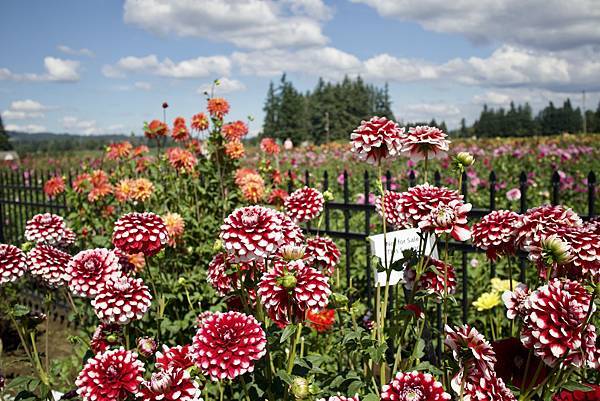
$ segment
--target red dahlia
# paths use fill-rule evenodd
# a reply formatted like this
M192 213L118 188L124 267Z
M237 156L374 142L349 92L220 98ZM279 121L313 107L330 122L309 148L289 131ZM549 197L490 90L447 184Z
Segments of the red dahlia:
M251 261L266 258L277 251L283 240L282 225L282 220L279 213L272 209L259 206L249 206L234 210L225 220L221 228L220 238L223 242L225 248L235 261Z
M496 358L495 353L487 340L475 328L465 324L466 325L453 327L445 326L446 335L445 344L452 350L454 359L463 367L468 365L470 370L474 366L479 366L482 371L486 373L494 370L494 366L496 362ZM475 362L474 364L469 362Z
M194 360L197 366L214 381L226 379L232 379L254 370L254 363L266 353L266 336L263 329L254 317L238 312L231 311L224 313L217 312L204 319L193 340L193 350Z
M322 272L330 276L334 273L336 267L340 260L341 253L334 242L330 238L318 236L307 240L304 257L307 265L316 267Z
M557 229L567 227L577 227L582 225L582 221L580 217L570 209L562 206L544 205L535 208L529 209L517 225L515 233L515 245L520 249L524 250L533 245L537 246L543 237L553 234Z
M559 393L553 396L552 401L596 401L600 400L600 385L588 383L583 385L589 387L589 390L563 390Z
M159 120L153 120L149 123L146 123L144 127L144 133L146 137L150 139L154 139L158 137L163 137L167 135L169 129L166 124Z
M77 393L82 397L83 401L113 401L117 400L121 401L137 394L139 386L143 380L142 375L144 371L143 363L137 359L137 355L121 347L121 348L103 352L88 360L75 382L78 388Z
M362 121L360 126L357 127L350 136L352 147L352 152L356 153L358 158L374 164L380 163L382 159L393 158L399 154L402 148L402 139L404 135L404 128L400 128L397 123L384 117L373 117L368 121Z
M32 275L40 277L48 286L55 288L66 284L65 269L71 259L70 255L58 249L48 245L40 245L33 248L27 255L27 263L29 271Z
M227 259L228 257L226 253L221 252L215 255L208 266L207 277L208 282L210 283L220 296L225 296L232 292L235 288L239 288L237 274L230 272L232 266Z
M198 383L191 378L188 371L178 368L170 368L165 370L160 370L152 374L151 379L142 383L140 387L139 396L143 401L196 401L200 400L200 392Z
M0 286L10 282L14 282L26 272L27 268L27 262L25 254L22 250L15 246L6 244L0 244Z
M291 219L297 222L304 222L309 221L315 218L323 211L324 203L324 196L317 190L306 186L295 191L286 198L284 205L287 215L291 217Z
M404 269L403 274L406 289L411 290L421 291L434 296L438 301L443 299L444 293L449 294L454 294L456 290L456 276L455 269L449 264L437 259L429 258L424 271L415 286L416 272L412 266L408 266Z
M121 343L123 339L123 331L122 326L115 324L110 324L100 323L93 334L90 343L90 347L92 351L96 354L100 353L106 350L111 347Z
M25 236L27 241L28 241L50 245L55 245L60 244L63 239L66 235L66 225L62 217L51 213L36 214L31 220L27 221L25 229Z
M122 276L115 279L110 279L91 302L96 314L101 321L107 323L114 323L124 325L132 321L141 319L150 307L152 297L148 288L143 282L141 278L136 279L131 277Z
M67 280L69 288L75 295L83 297L91 298L95 297L110 278L115 278L121 274L120 266L118 257L113 251L102 248L81 251L71 259L65 270Z
M406 223L415 227L422 221L426 219L432 212L441 205L447 205L456 200L462 201L463 197L457 191L442 187L438 187L427 184L424 184L409 188L406 192L401 193L401 199L398 201L399 207L398 213L404 216Z
M450 395L444 391L442 384L434 378L431 374L414 371L412 372L398 372L389 384L383 386L380 399L386 401L439 401L451 399Z
M383 217L383 212L385 208L385 214L386 222L392 226L398 228L403 228L407 225L403 215L401 214L400 209L399 203L402 197L402 193L385 190L383 198L383 206L382 203L382 197L380 196L376 197L375 202L375 206L378 213Z
M580 283L568 280L552 279L548 284L539 288L530 295L525 303L523 326L521 333L521 340L527 349L533 349L534 354L538 356L549 366L553 366L563 357L564 361L580 368L585 362L582 353L582 348L587 347L585 335L592 334L589 330L582 334L582 326L586 323L591 300L591 295Z
M332 328L335 321L335 309L324 309L321 311L316 312L309 309L306 314L306 319L308 320L310 327L314 328L318 333L326 332Z
M264 273L260 281L257 292L266 311L270 318L280 326L285 326L293 322L303 321L307 310L318 311L326 307L331 291L327 277L314 268L304 266L302 260L287 262L277 259L273 264L273 268L268 272Z
M187 369L194 364L192 358L190 345L183 345L185 346L178 345L171 347L164 345L162 345L162 351L156 351L156 367L163 370L166 370L170 368L174 368Z
M439 158L444 157L449 148L449 141L446 139L448 135L436 127L422 126L410 127L407 134L402 137L402 152L408 152L411 159L416 160Z
M146 256L152 256L158 253L164 247L168 240L168 234L166 226L162 218L154 213L148 212L141 213L133 212L124 215L116 222L114 226L112 242L114 246L129 254L133 254L141 252Z
M469 202L465 204L462 200L453 200L446 204L440 204L436 207L422 220L418 224L423 231L435 232L435 234L449 233L456 241L467 241L471 236L471 232L467 222L467 213L471 210L472 206Z
M477 223L472 226L472 239L473 245L486 251L486 255L492 260L496 260L498 256L507 255L511 255L515 253L514 238L516 226L519 222L520 218L519 214L506 210L497 210L490 213L485 216Z

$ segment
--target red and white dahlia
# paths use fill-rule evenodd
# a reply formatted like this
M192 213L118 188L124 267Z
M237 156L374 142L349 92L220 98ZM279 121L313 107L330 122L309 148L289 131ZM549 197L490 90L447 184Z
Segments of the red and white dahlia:
M338 395L334 396L330 396L328 399L322 398L316 401L360 401L358 394L353 397L349 397Z
M562 266L563 273L568 277L572 279L577 280L584 278L593 278L597 283L600 278L600 234L590 231L588 227L570 227L557 230L557 235L569 244L569 248L570 258L569 262Z
M513 291L505 291L502 295L502 299L507 309L507 318L511 320L518 316L522 318L525 318L526 306L525 301L527 300L530 294L530 290L528 288L525 284L520 284L515 287Z
M435 232L436 234L449 233L456 241L467 241L471 236L471 232L467 222L467 215L473 206L469 203L465 203L461 200L453 200L446 204L440 204L431 211L424 219L420 221L418 225L422 230Z
M254 363L265 355L267 342L265 332L258 322L254 317L238 312L231 311L224 313L217 312L204 319L193 340L193 357L197 366L214 381L225 379L232 379L254 370Z
M72 245L73 245L76 239L76 235L74 231L66 226L62 240L56 245L62 248L67 248Z
M373 164L378 164L382 159L391 158L398 156L402 148L402 140L404 136L404 128L400 128L397 123L384 117L373 117L368 121L362 121L360 125L352 132L350 137L352 146L352 152L356 153L358 158Z
M438 301L443 299L444 293L451 294L455 294L457 281L455 270L453 266L437 259L429 258L425 270L415 285L416 272L412 266L407 266L403 272L403 277L405 284L405 288L409 290L421 291L434 296Z
M164 247L168 240L168 233L163 219L159 216L150 212L139 213L133 212L123 216L116 222L114 226L112 242L114 246L129 254L133 254L141 252L146 256L152 256L158 253Z
M139 397L144 401L196 401L200 400L200 391L198 383L192 379L188 371L178 368L170 368L165 370L160 370L152 374L151 379L142 383L139 390Z
M27 263L29 272L33 275L39 277L49 286L55 288L67 284L66 279L65 270L71 259L70 255L58 249L48 245L41 244L34 247L27 255Z
M228 254L221 252L214 256L208 266L207 277L208 281L221 297L230 294L235 288L239 288L237 274L229 272L232 267L228 260Z
M113 251L102 248L87 250L80 252L71 259L65 270L66 278L69 288L73 294L83 297L91 298L95 297L110 278L115 278L121 274L121 271L118 257Z
M49 245L56 245L60 243L67 234L66 231L66 225L62 217L51 213L44 213L42 214L38 214L26 222L25 235L27 241Z
M407 152L412 160L416 160L440 158L444 156L448 150L450 141L447 140L447 134L435 127L423 126L410 127L408 131L402 138L402 152Z
M232 257L234 261L250 261L263 259L273 254L282 243L283 239L282 226L282 221L279 213L272 209L260 206L249 206L234 210L225 220L221 228L220 237L226 250Z
M511 255L515 253L514 238L516 227L520 220L520 215L512 211L504 210L496 210L488 214L472 227L472 241L474 246L486 251L487 257L493 261L499 256L506 255Z
M115 324L110 324L100 323L94 332L91 339L90 343L90 347L92 351L96 354L100 353L106 350L112 346L119 344L123 341L123 331L122 326Z
M517 225L515 233L515 245L522 250L527 250L528 246L538 245L542 238L552 234L559 228L574 227L578 227L582 225L582 221L580 217L569 208L561 206L543 205L528 210Z
M305 249L304 258L307 265L316 267L322 272L331 276L334 272L336 267L340 260L341 254L337 246L330 238L326 237L317 236L307 240Z
M434 401L451 400L450 395L444 391L442 384L431 375L432 374L414 371L412 372L398 372L389 384L382 386L380 400L385 401Z
M21 249L13 245L4 244L0 244L0 286L10 282L14 282L26 272L27 268L27 262L25 254Z
M470 365L466 370L466 377L463 384L463 379L465 372L465 368L461 368L459 372L451 381L452 388L457 395L462 395L461 400L468 401L516 401L514 394L507 388L502 378L498 377L494 371L486 371L482 369L480 365Z
M152 297L148 288L143 282L141 278L134 278L126 276L121 276L117 278L108 280L95 298L91 302L96 314L101 321L107 323L114 323L124 325L132 321L141 319L150 307Z
M171 347L169 347L163 344L162 351L156 351L156 367L163 370L166 370L170 368L174 368L187 369L194 364L192 357L190 345L183 345L185 346L178 345Z
M466 324L461 326L457 326L453 328L447 325L445 328L446 335L445 344L452 350L454 359L458 362L461 367L467 366L472 367L478 365L483 372L487 373L493 371L496 360L496 356L494 351L489 342L475 328ZM474 364L469 362L476 362Z
M587 318L591 300L591 295L579 282L568 280L552 279L549 283L532 292L525 303L523 326L521 333L521 341L526 348L530 349L548 365L553 366L563 357L565 362L580 367L586 361L582 354L582 342L586 343L583 337L588 333L582 333L582 328Z
M286 214L281 212L276 212L282 221L281 225L282 229L283 239L282 245L299 245L305 242L305 238L301 228Z
M375 206L378 213L383 217L383 212L385 209L385 214L386 222L396 228L408 228L407 224L401 212L399 203L402 198L402 194L400 193L386 190L383 196L376 197L375 202Z
M82 371L79 374L75 383L78 386L77 393L82 397L83 401L122 401L137 394L139 386L143 381L142 377L144 370L143 363L137 359L137 355L121 347L121 348L103 352L88 360Z
M290 216L293 221L300 222L310 221L316 217L323 211L324 203L324 196L317 190L306 186L291 193L285 200L284 205L287 215Z
M398 201L399 208L398 213L404 217L406 224L417 227L421 221L425 220L432 212L441 205L447 205L454 201L462 201L463 197L457 191L442 187L438 187L427 184L413 186L406 191L401 193L401 197Z
M257 294L259 295L269 317L280 326L285 326L296 321L303 321L307 310L319 311L326 307L331 291L327 277L314 268L304 266L302 260L287 262L278 260L273 263L273 268L268 272L264 273L259 283Z

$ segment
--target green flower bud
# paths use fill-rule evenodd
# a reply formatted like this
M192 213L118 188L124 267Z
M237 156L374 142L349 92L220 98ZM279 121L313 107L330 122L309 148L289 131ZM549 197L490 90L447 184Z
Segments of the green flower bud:
M303 258L305 254L305 249L303 246L291 245L286 245L281 248L281 255L284 260L288 261L292 261L299 260Z
M184 277L180 277L178 280L178 284L183 285L187 284L186 283L186 279Z
M339 293L334 293L332 294L331 294L329 299L330 303L334 308L338 309L347 306L348 302L348 297L343 294Z
M334 200L334 196L332 192L328 190L324 192L323 191L323 196L325 200L326 201L330 201Z
M297 280L295 276L291 274L286 274L286 275L282 277L278 280L281 286L287 289L294 289L297 284Z
M213 247L213 251L217 252L222 250L223 248L223 244L221 240L219 239L217 239L214 243Z
M567 263L572 259L570 247L568 243L562 240L555 234L544 238L541 241L541 256L544 263L549 266L554 265L561 265Z
M310 394L309 383L307 379L299 377L295 377L290 387L290 390L296 399L297 400L303 400L308 398Z
M470 153L466 152L460 152L456 155L455 160L456 162L461 164L463 167L467 167L473 165L474 161L474 158Z

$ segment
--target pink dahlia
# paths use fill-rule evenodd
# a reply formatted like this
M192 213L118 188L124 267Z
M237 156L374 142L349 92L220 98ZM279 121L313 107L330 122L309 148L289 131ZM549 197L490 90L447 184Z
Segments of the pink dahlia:
M95 297L110 278L115 278L121 274L120 266L118 257L113 251L102 248L81 251L71 259L65 270L66 278L69 288L75 295L83 297L91 298Z
M237 274L230 272L232 266L228 259L228 255L222 252L215 255L208 266L207 277L208 282L210 283L220 296L225 296L232 292L235 288L239 288Z
M521 340L526 348L533 349L534 354L539 357L550 366L554 366L561 358L575 366L581 367L585 361L582 351L582 344L586 345L585 333L582 332L587 318L591 300L591 295L579 282L567 280L553 279L547 284L539 288L530 295L525 303L525 307Z
M279 213L272 209L259 206L250 206L236 209L225 219L224 223L221 227L220 237L223 242L225 248L235 261L246 261L259 260L268 257L276 251L277 247L281 245L283 240L282 223Z
M386 222L392 226L398 228L406 228L406 221L400 211L400 207L399 203L402 198L402 194L400 193L386 190L383 196L376 197L375 202L375 206L378 213L383 217L383 212L385 211Z
M444 156L448 150L450 141L447 140L447 134L435 127L423 126L410 127L407 134L402 137L402 152L407 152L412 160L416 160L440 158Z
M520 220L519 214L506 210L497 210L490 213L485 216L477 223L472 226L472 239L473 245L486 251L488 258L494 261L498 256L505 255L511 255L515 253L514 238L516 227Z
M178 345L170 347L163 345L161 351L156 351L156 367L160 369L165 370L172 368L187 369L193 365L194 363L192 359L191 349L190 345L183 345L185 346Z
M461 368L458 374L452 379L451 384L452 388L457 395L462 395L461 400L468 401L516 401L514 394L507 388L503 380L493 371L485 371L480 365L472 365L466 369L466 377L463 383L463 379L465 372L465 368Z
M414 371L412 372L398 372L389 384L382 387L380 399L384 401L432 401L451 400L450 395L444 391L442 384L431 375L432 374Z
M0 286L15 281L25 273L27 269L27 261L24 252L16 246L4 244L0 244Z
M457 191L442 187L438 187L427 184L424 184L409 188L406 192L401 192L401 197L398 201L398 213L403 216L407 224L414 227L418 226L420 222L428 218L431 213L441 205L447 205L454 201L462 201L463 197Z
M193 352L196 365L214 381L225 379L232 379L254 370L254 363L265 355L267 342L265 332L258 322L254 317L238 312L231 311L224 313L217 312L204 319L193 340Z
M284 205L287 215L297 222L304 222L309 221L315 218L323 211L324 203L324 196L317 190L306 186L291 193L285 200Z
M200 391L198 383L191 378L189 372L180 368L170 368L165 370L160 370L152 374L150 380L143 382L140 387L139 396L143 401L196 401L200 400Z
M554 233L558 228L573 227L578 227L582 225L582 221L580 217L570 209L560 206L545 205L530 209L522 217L516 228L515 235L515 245L519 248L523 250L532 245L538 245L542 238Z
M316 401L360 401L358 394L353 397L349 397L338 395L334 396L330 396L328 399L322 398Z
M443 299L444 293L451 294L455 293L457 283L455 269L449 264L437 259L430 258L427 263L425 270L415 285L416 272L412 266L407 266L403 272L403 276L405 283L405 288L412 290L421 291L434 296L438 301Z
M117 400L121 401L127 399L136 395L139 387L143 380L142 376L144 371L143 363L137 359L137 355L121 347L121 348L103 352L88 360L82 371L79 374L75 383L78 386L77 393L82 397L83 401L113 401Z
M112 242L114 246L129 254L135 254L141 252L146 256L152 256L158 253L164 247L168 240L168 233L163 219L159 216L150 212L139 213L133 212L124 215L116 222L114 226Z
M135 278L124 276L114 279L108 280L95 298L91 302L96 314L101 321L107 323L114 323L124 325L132 321L141 319L150 307L152 297L148 288L143 282L141 278Z
M402 148L402 141L404 134L404 128L400 128L397 123L384 117L373 117L368 121L362 121L360 125L352 132L350 137L352 146L352 152L356 153L358 158L374 164L379 164L382 159L393 158L399 154Z
M71 259L70 255L58 249L48 245L40 245L33 248L27 255L27 263L29 271L32 275L39 277L49 286L55 288L66 284L66 279L65 270Z
M90 343L90 349L96 354L106 351L110 347L120 344L123 340L123 331L122 326L115 324L110 324L100 323L93 334Z
M268 272L264 273L259 283L257 292L266 311L270 318L280 326L285 326L296 321L303 321L307 310L319 311L326 307L331 291L327 277L314 268L305 266L302 260L287 262L277 259L273 264L273 268Z
M465 203L461 200L453 200L446 204L440 204L436 207L422 220L418 224L423 231L435 232L436 234L449 233L456 241L467 241L471 236L471 232L467 222L467 215L473 206L469 203Z
M25 229L25 236L27 241L49 245L57 245L62 241L66 234L66 225L62 217L51 213L36 214L31 220L27 221Z
M336 267L340 260L341 254L337 246L330 238L326 237L316 236L316 237L307 239L304 257L307 265L318 268L322 272L330 276L334 273Z
M525 301L527 300L530 294L528 287L524 284L519 284L512 291L505 291L502 295L502 299L507 309L507 318L513 320L516 316L523 318L525 317L526 307Z
M446 335L445 344L452 350L454 359L458 362L461 367L467 366L471 367L475 366L479 366L482 371L487 372L493 371L496 360L495 352L488 341L475 328L466 324L452 328L449 326L445 326Z

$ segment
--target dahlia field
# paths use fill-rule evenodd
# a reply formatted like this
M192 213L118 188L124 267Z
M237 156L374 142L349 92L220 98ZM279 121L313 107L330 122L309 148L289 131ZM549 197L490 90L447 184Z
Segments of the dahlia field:
M549 139L535 143L451 143L443 131L429 126L404 127L379 116L360 122L346 143L303 149L264 137L256 150L246 149L242 141L249 132L245 121L228 121L229 104L223 98L207 98L207 110L168 125L165 117L145 123L144 132L153 149L124 142L110 145L99 163L83 163L83 171L70 178L57 174L43 184L48 199L65 196L70 209L63 216L45 210L27 220L22 242L0 245L0 309L20 345L0 365L0 400L80 399L84 401L145 400L187 401L206 400L417 401L600 400L600 344L597 333L600 268L600 220L582 217L587 201L587 173L598 165L592 137ZM347 179L362 192L364 170L374 179L359 203L375 205L370 232L383 235L381 257L369 256L362 247L346 257L342 242L323 234L325 202L339 199ZM53 335L48 317L57 303L67 304L72 324L69 354L51 359ZM495 169L499 208L476 220L471 209L485 206L490 169ZM559 171L563 205L550 205L549 178L543 171ZM44 312L19 303L19 293L30 288L43 296ZM528 210L518 214L519 170L527 171ZM469 273L458 264L460 244L471 244L481 252L470 261ZM415 247L403 247L396 239L410 232L416 235ZM465 322L461 314L462 293L472 302ZM308 185L301 183L306 166L312 167ZM326 189L320 179L329 170L331 181ZM458 189L471 186L467 200ZM380 278L374 288L368 287L378 273ZM367 257L372 263L373 271L366 271ZM519 260L527 262L519 272Z

